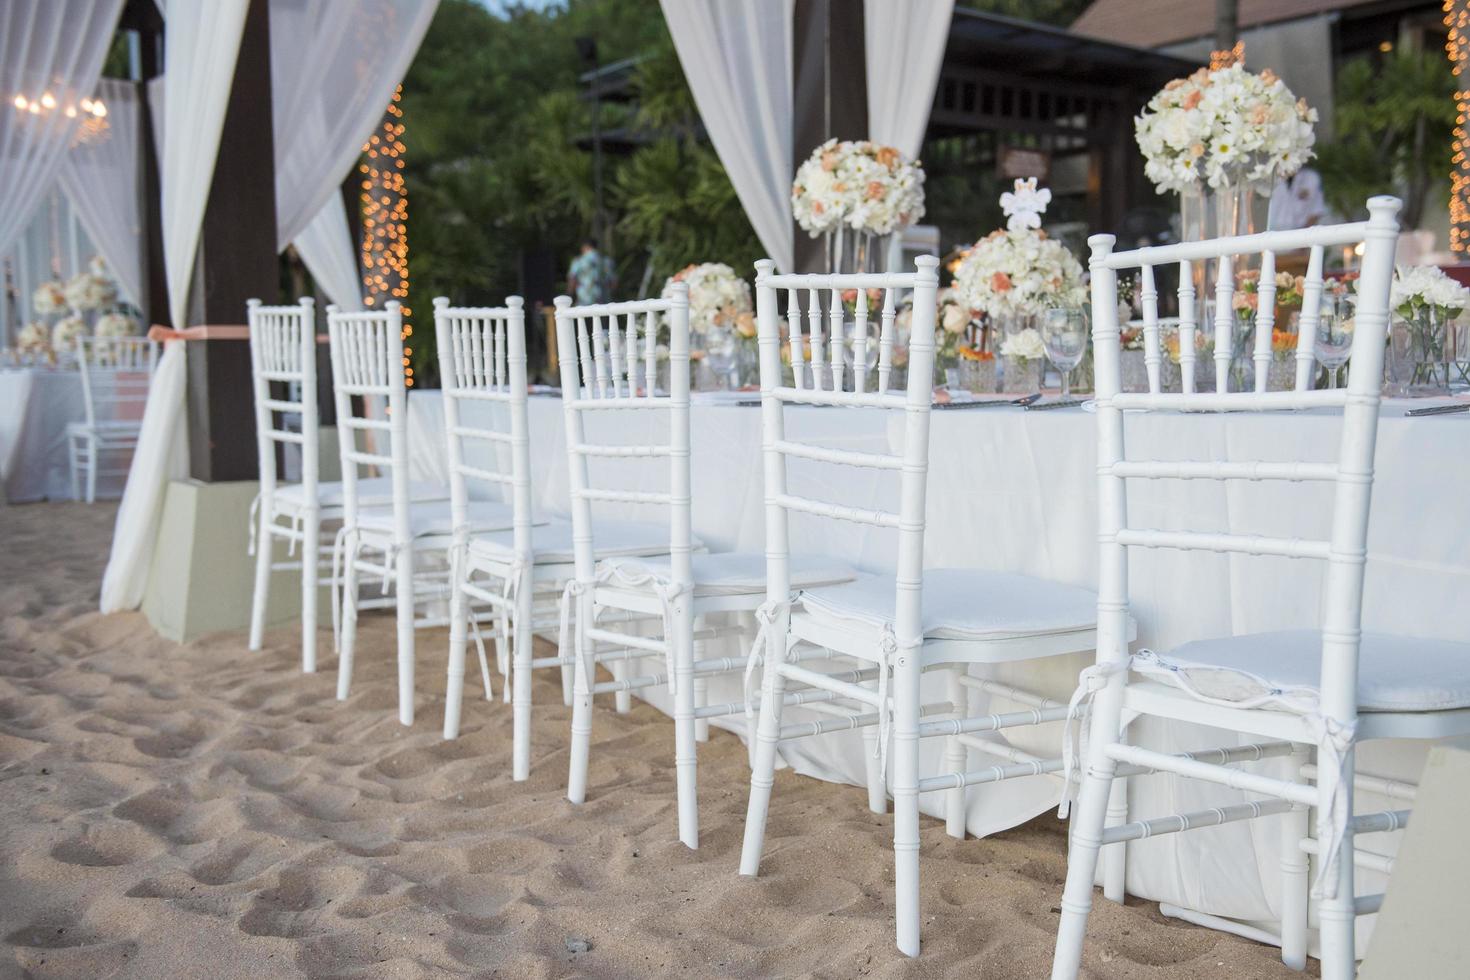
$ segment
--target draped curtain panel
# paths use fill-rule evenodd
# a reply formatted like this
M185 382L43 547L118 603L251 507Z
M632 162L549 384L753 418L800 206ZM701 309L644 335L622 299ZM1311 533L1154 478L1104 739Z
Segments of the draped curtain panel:
M166 0L165 74L169 80L165 91L162 168L162 216L166 274L172 322L177 329L187 326L185 312L196 254L249 0L213 0L207 4L191 0Z
M55 182L61 161L74 138L84 114L79 108L80 100L93 94L120 12L123 0L5 0L0 11L0 129L0 255L7 252Z
M864 10L867 90L869 113L869 138L876 142L894 146L911 158L919 155L941 67L953 9L953 0L865 0Z
M311 222L295 239L294 244L300 257L321 289L334 304L346 311L363 311L363 285L357 262L357 246L353 239L342 195L334 192Z
M782 271L791 271L794 261L794 230L790 198L793 175L792 149L793 101L792 61L794 0L748 0L736 3L719 0L661 0L664 16L704 125L747 215L766 252Z
M141 307L144 245L140 212L139 133L139 88L136 83L113 79L102 79L95 93L106 105L110 126L105 138L76 145L64 156L59 177L61 185L90 237L129 300Z

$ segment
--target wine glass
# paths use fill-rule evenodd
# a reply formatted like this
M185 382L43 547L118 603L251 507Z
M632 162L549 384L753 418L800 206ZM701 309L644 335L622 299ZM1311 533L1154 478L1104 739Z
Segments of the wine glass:
M737 375L738 367L738 341L734 328L721 324L712 324L705 333L704 342L705 364L716 379L717 387L721 389L733 389L738 387Z
M1077 308L1054 308L1046 311L1042 321L1040 333L1045 354L1059 372L1061 380L1061 395L1064 399L1070 396L1070 373L1081 361L1086 351L1088 334L1082 311Z
M1314 351L1317 361L1328 371L1328 389L1336 389L1338 371L1350 358L1353 339L1354 323L1351 306L1345 302L1324 298L1320 311L1314 343Z

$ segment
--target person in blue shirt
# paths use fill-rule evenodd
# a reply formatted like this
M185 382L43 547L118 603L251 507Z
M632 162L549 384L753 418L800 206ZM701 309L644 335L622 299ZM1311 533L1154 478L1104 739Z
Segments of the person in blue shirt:
M588 305L610 302L615 281L612 263L599 252L596 239L589 238L583 242L579 255L571 262L568 272L568 289L576 305Z

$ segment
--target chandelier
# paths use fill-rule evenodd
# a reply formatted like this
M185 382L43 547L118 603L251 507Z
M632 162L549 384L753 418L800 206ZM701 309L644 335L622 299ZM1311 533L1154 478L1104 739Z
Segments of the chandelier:
M50 91L45 91L38 97L28 97L23 93L17 93L12 100L17 112L39 117L59 111L68 119L79 121L72 142L72 146L104 140L108 134L107 108L103 100L84 97L75 104L68 103L63 106Z

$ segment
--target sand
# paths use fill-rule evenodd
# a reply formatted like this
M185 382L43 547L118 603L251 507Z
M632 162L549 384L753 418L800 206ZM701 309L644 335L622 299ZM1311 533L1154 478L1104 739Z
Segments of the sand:
M718 731L700 753L703 845L694 853L676 842L671 723L647 705L618 717L609 700L596 716L589 800L580 808L563 801L568 718L550 674L539 682L532 779L518 785L509 779L510 712L503 704L467 703L465 734L452 744L440 741L443 631L421 633L419 722L410 730L396 724L391 618L364 618L354 695L346 704L333 700L333 660L316 676L301 676L293 627L270 632L264 652L249 653L243 633L219 634L182 647L156 637L141 614L99 615L95 601L115 510L109 505L49 504L0 508L0 956L0 978L565 976L820 976L1036 978L1047 972L1065 863L1062 826L1049 816L985 840L954 841L937 820L923 819L924 956L909 962L892 946L890 822L867 812L864 791L779 772L763 875L754 881L736 875L749 769L739 740ZM1270 947L1164 919L1152 903L1098 901L1086 958L1087 976L1101 978L1290 977Z

